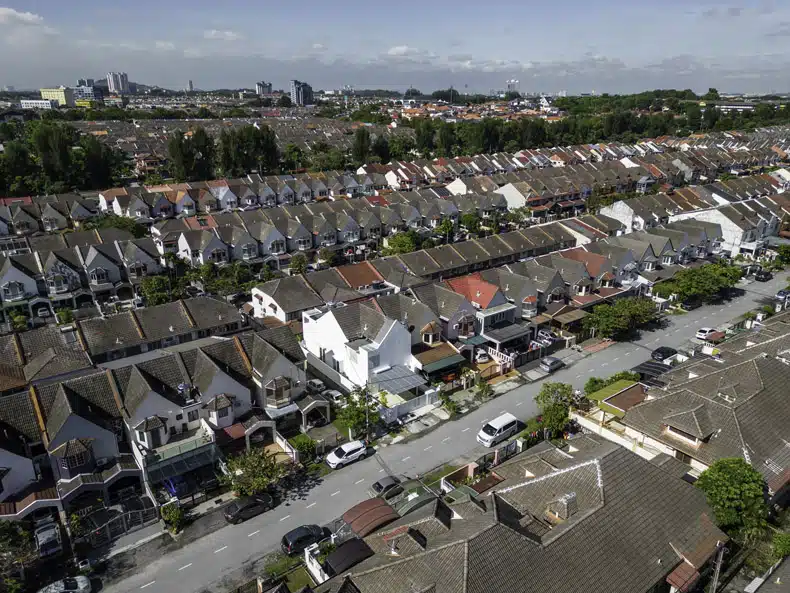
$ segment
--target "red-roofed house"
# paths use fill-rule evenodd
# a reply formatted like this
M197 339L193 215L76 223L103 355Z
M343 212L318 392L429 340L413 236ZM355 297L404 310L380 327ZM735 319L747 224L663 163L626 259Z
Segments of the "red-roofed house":
M455 292L464 296L478 309L487 309L508 302L497 286L484 280L478 273L475 273L444 281L444 285Z

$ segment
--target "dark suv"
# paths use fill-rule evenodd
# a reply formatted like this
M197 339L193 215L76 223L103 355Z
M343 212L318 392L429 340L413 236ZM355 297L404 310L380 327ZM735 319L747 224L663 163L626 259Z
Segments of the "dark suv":
M224 517L229 523L236 524L270 510L274 507L274 501L271 495L264 493L256 495L240 498L227 506L224 511Z
M281 548L284 554L290 556L298 554L305 550L309 546L318 542L324 539L324 531L319 525L303 525L290 531L284 535L281 541Z

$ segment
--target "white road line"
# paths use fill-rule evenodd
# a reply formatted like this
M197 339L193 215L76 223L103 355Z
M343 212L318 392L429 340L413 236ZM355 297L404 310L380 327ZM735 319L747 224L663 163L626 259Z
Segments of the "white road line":
M214 551L214 554L216 554L222 551L228 547L229 546L224 546Z
M689 327L691 325L689 324L685 324L683 327L684 329Z
M583 374L578 374L574 377L577 379L581 377L582 375Z
M724 311L724 307L721 308L717 311L722 312Z
M188 563L190 564L185 565L178 569L178 571L180 571L184 570L189 567L193 565L193 563Z
M379 470L379 473L384 473L385 471L383 468Z
M400 461L404 462L410 459L412 457L408 456L404 458Z
M154 584L157 581L152 581L140 587L140 589L144 589Z
M247 537L252 537L261 532L259 531L261 530L257 530L249 534L248 535Z
M282 522L288 519L291 515L290 514L281 518L279 521Z
M615 358L614 357L613 362L615 362L619 361L619 357Z
M521 406L523 403L524 402L519 402L515 404L516 406L517 407Z
M624 356L628 356L632 354L632 353L633 352L629 351L625 353Z
M464 429L460 432L466 432L470 430L470 428L468 427Z
M488 422L490 420L488 419L484 419L482 422L482 424L484 424Z
M505 412L507 411L504 410L500 411L500 415L507 413Z
M341 493L339 492L341 491L337 491L333 493L329 496L333 497Z
M450 440L451 438L452 437L447 437L443 439L442 442L446 442Z
M312 503L306 507L308 509L316 505L316 502L314 502Z
M433 446L427 446L429 447L424 448L424 451L428 451L433 448L431 447Z
M355 484L359 484L363 482L364 482L364 478L362 479L361 479L355 482Z
M603 367L608 366L609 363L602 363L601 367L602 366Z

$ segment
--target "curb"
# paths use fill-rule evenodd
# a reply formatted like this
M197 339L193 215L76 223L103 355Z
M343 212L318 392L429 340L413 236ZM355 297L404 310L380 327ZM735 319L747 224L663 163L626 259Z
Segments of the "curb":
M168 532L162 530L162 532L150 535L132 544L115 549L102 557L103 560L107 560L117 555L133 550L162 536L168 535Z

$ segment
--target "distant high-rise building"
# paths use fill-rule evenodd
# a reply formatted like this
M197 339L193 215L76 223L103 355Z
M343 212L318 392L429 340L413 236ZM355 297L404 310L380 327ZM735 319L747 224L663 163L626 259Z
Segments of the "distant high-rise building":
M83 87L88 86L87 83L87 79L78 79L77 87Z
M304 106L313 104L313 92L312 88L309 84L295 80L290 80L290 90L291 100L294 105Z
M49 100L55 102L58 106L65 107L75 107L75 96L74 89L61 86L62 87L45 89L45 88L40 89L41 100Z
M15 87L10 85L6 85L4 88L4 91L9 92L13 92L15 91Z
M92 86L83 85L74 88L73 91L75 100L97 100L101 98L101 91L99 91Z
M193 81L190 79L188 82L188 90L189 92L193 92L194 90Z
M129 94L130 88L127 73L123 72L108 72L107 77L108 89L111 94Z
M261 81L256 83L256 94L259 96L267 95L272 93L272 83L266 83L265 81Z

